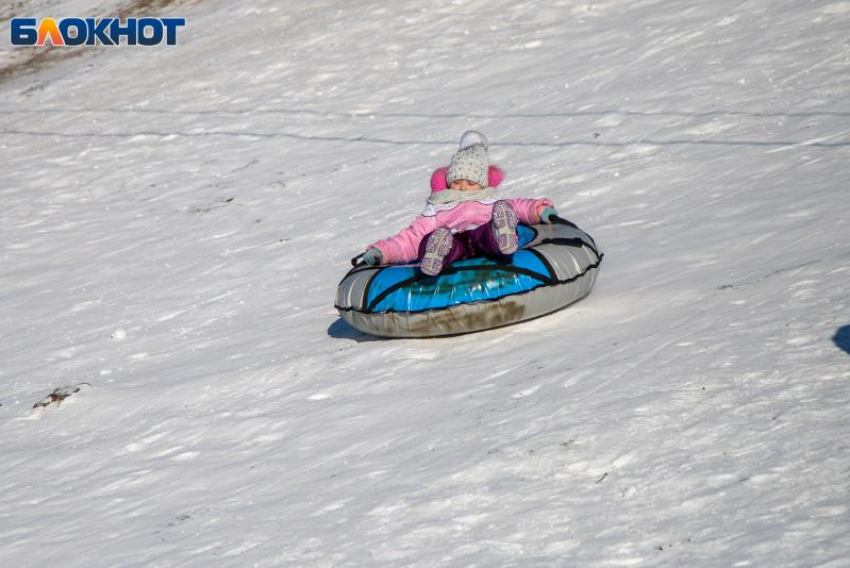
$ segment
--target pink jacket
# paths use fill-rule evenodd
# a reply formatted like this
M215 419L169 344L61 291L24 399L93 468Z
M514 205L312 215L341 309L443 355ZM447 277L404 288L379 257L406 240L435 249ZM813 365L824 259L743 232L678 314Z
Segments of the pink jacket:
M428 209L414 220L411 225L394 236L387 239L378 241L368 246L366 250L376 248L380 251L385 264L407 262L417 259L421 240L440 226L446 226L456 232L473 229L491 221L493 202L485 203L474 201L466 201L449 208L438 207L436 211ZM548 198L540 199L506 199L515 209L519 222L526 224L535 224L540 222L539 213L544 207L553 207L553 203Z

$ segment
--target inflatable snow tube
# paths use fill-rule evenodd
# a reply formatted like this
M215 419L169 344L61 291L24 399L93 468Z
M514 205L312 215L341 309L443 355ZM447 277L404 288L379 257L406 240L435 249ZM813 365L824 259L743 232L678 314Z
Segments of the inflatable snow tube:
M335 306L344 320L360 331L382 337L429 337L461 334L499 327L534 318L556 311L585 297L591 291L603 256L590 236L571 222L557 218L552 225L517 226L520 248L514 255L505 258L479 257L453 262L439 276L426 276L420 272L417 265L394 265L374 267L362 263L353 267L337 287Z

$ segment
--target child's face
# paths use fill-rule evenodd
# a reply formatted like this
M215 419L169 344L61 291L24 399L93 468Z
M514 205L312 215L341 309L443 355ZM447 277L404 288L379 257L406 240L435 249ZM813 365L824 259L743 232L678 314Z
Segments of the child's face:
M462 179L453 181L450 185L450 189L454 190L467 191L476 191L481 190L481 186L477 183L469 180Z

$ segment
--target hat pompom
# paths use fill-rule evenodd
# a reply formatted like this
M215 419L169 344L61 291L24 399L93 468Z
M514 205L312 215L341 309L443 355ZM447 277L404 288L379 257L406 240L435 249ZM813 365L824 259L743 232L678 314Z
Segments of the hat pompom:
M485 151L489 150L488 140L483 134L477 131L471 130L465 132L460 139L459 150L462 150L477 145L482 145Z

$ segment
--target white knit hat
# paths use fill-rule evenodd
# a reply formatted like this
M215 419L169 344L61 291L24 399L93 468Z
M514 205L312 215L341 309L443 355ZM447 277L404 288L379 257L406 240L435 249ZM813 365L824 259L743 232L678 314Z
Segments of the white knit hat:
M473 145L459 150L452 158L446 177L447 184L451 184L455 181L463 179L477 183L483 188L488 186L489 162L485 145L480 144Z

